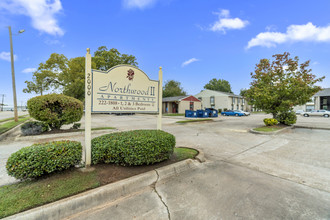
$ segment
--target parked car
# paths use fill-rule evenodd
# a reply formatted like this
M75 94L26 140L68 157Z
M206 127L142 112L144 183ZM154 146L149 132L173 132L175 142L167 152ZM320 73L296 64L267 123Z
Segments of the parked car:
M320 116L327 117L327 119L330 115L330 111L324 110L314 110L310 112L305 112L301 114L306 117L313 116Z
M244 113L233 110L227 110L223 112L221 112L221 115L228 116L245 116L245 114Z
M302 110L297 110L296 113L298 115L300 115L304 113L304 111Z
M250 114L250 112L248 112L240 110L233 110L236 112L240 112L244 114L245 116L249 116Z

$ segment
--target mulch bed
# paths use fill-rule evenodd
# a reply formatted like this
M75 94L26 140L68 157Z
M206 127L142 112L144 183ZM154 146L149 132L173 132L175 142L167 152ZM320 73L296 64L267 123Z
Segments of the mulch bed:
M129 166L124 166L113 164L99 164L91 166L96 170L91 172L96 172L99 181L101 186L104 185L122 180L130 177L150 171L158 168L172 164L181 161L176 158L173 154L170 159L157 163L151 165ZM72 168L65 171L61 171L61 172L43 176L39 180L43 179L45 181L51 181L51 179L70 179L74 172L83 172L76 168Z

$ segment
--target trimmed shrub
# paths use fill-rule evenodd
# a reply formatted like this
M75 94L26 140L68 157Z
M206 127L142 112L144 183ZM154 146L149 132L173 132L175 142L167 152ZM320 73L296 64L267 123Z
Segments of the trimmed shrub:
M79 129L81 127L81 123L74 123L72 127L70 128L73 129Z
M224 111L227 111L229 109L225 108L224 107Z
M48 125L42 122L34 121L30 122L27 122L22 125L21 128L22 135L26 136L29 135L37 135L42 133L48 131Z
M173 152L175 145L175 137L169 133L159 130L136 130L132 131L122 132L109 134L94 138L92 141L92 164L103 163L113 163L125 165L134 165L151 164L169 159Z
M82 153L82 146L80 142L70 141L54 141L56 142L51 142L39 144L35 144L31 146L23 148L18 151L14 153L8 158L6 166L7 172L9 175L19 179L35 178L43 175L52 173L56 171L60 171L68 168L77 164L81 161Z
M266 118L263 120L265 125L268 126L277 125L278 123L278 121L276 119L272 118Z
M276 117L278 121L282 124L289 125L295 124L297 119L297 117L295 113L296 112L289 111L291 112L281 112L276 116L278 117Z
M51 94L47 95L39 96L29 99L27 103L28 108L30 116L49 125L50 129L60 129L61 126L65 124L70 124L76 122L80 120L83 114L83 105L81 101L72 97L67 96L60 94Z
M222 109L218 109L218 113L221 113L222 111Z

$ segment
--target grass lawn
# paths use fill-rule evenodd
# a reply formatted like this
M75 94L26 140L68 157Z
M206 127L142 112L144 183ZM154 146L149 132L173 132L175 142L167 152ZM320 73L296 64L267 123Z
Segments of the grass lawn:
M175 123L182 123L180 124L189 123L196 122L209 121L213 121L213 119L206 118L208 119L194 119L190 120L178 121Z
M103 130L112 129L116 129L113 127L99 127L95 128L91 128L92 131L97 130ZM84 130L84 129L83 128L83 130Z
M152 165L140 166L122 166L110 164L106 164L94 165L95 170L90 172L82 172L74 168L35 180L30 180L10 185L0 187L0 219L23 211L68 197L90 189L126 178L164 166L182 160L195 157L198 153L196 150L187 148L175 148L172 157L166 161Z
M8 121L14 120L14 117L10 118L8 118L0 120L0 123ZM23 118L29 115L27 115L26 113L26 115L18 116L18 118Z
M100 185L99 181L96 177L96 173L95 171L83 173L77 170L72 172L71 172L69 177L66 175L57 175L56 178L48 178L37 180L31 181L27 181L11 185L5 186L0 187L0 196L1 200L0 207L0 218L11 215L38 206L58 200L62 198L70 196L78 193L88 189L94 188Z
M7 122L0 125L0 134L1 134L15 127L20 124L21 124L30 119L30 117L23 117L25 118L20 118L19 117L18 122L13 121L15 120Z
M176 113L166 113L168 114L163 114L163 116L185 116L185 115L183 112L182 114Z
M174 153L176 157L178 160L191 159L195 158L195 157L198 153L198 151L194 149L186 148L175 148L175 152Z
M263 132L272 132L280 130L286 128L282 126L264 126L262 127L261 127L253 129L253 130Z

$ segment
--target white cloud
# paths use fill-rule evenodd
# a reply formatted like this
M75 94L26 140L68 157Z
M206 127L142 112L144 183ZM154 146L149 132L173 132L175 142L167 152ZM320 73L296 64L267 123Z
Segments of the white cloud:
M3 9L13 14L22 14L27 16L31 18L32 22L32 26L39 31L44 32L48 34L62 36L65 32L58 26L58 22L54 16L59 13L62 9L61 0L3 0L0 4L0 9Z
M192 58L188 60L184 62L183 62L181 66L183 67L188 65L194 62L199 61L199 60L195 58Z
M248 25L250 23L246 20L243 20L239 18L230 18L230 14L229 10L222 9L219 13L214 13L217 14L219 16L219 20L214 23L210 28L210 30L215 31L221 31L226 34L226 30L233 29L241 29Z
M149 7L153 5L154 5L157 0L123 0L123 4L125 8L136 8L143 9L147 7Z
M259 33L256 37L251 39L248 44L246 48L248 49L255 46L274 47L278 44L281 44L287 42L303 42L301 41L308 42L330 42L330 25L323 27L317 27L310 22L304 25L290 25L287 29L286 33L274 32L265 32Z
M0 55L0 59L3 60L11 62L11 59L10 52L1 52ZM14 53L14 61L17 60L17 57Z
M38 69L34 68L27 68L23 70L22 73L31 73L36 71Z

